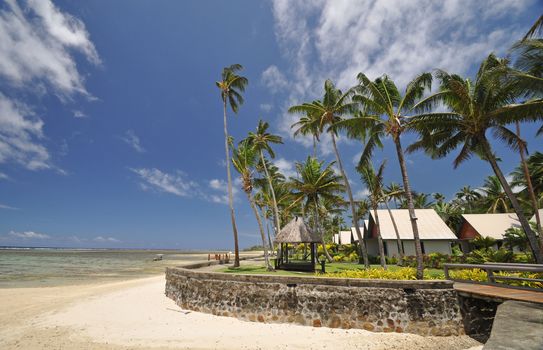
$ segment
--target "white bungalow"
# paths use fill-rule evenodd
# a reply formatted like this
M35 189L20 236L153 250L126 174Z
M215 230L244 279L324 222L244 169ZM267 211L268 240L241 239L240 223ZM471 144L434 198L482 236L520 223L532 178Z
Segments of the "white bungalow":
M355 240L351 231L341 231L338 233L334 234L333 239L333 243L341 245L352 244L356 241Z
M451 254L451 247L452 243L457 241L457 237L441 218L434 209L416 209L415 211L423 255L436 252L447 254ZM392 209L391 211L398 229L403 248L406 255L415 255L415 249L413 233L408 209ZM385 255L390 256L398 256L397 238L391 218L388 211L380 209L377 212L379 220L381 236L383 240ZM376 228L372 210L370 214L368 225L364 235L369 255L378 255L379 253Z
M501 247L503 243L506 231L511 228L521 228L520 223L517 215L513 213L489 213L485 214L462 214L462 223L460 227L458 236L460 240L462 249L464 252L468 252L473 248L469 241L478 237L490 237L496 240L495 248Z
M538 210L540 219L543 220L543 209L540 209ZM530 221L535 223L536 222L536 218L535 213L530 220Z

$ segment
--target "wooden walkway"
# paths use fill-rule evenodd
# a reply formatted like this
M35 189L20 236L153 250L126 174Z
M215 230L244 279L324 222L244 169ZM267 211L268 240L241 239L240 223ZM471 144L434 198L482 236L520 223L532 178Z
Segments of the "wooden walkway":
M537 291L526 290L507 288L480 284L455 282L454 285L454 289L460 292L492 298L496 298L506 300L516 300L543 304L543 289L541 292Z

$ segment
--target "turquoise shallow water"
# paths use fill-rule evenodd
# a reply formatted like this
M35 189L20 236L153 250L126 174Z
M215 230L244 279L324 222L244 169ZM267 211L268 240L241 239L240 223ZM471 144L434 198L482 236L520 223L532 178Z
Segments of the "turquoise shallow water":
M116 280L149 276L163 272L167 266L175 266L187 262L207 259L207 254L187 253L178 251L132 250L80 250L41 248L39 249L0 249L0 288L51 286L98 282L106 280ZM156 254L163 254L163 261L152 261Z

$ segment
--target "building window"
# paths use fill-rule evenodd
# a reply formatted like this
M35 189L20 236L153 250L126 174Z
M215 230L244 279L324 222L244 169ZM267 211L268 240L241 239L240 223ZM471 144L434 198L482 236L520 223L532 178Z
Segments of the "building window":
M425 250L424 243L423 241L420 241L421 248L422 252L422 254L425 254Z

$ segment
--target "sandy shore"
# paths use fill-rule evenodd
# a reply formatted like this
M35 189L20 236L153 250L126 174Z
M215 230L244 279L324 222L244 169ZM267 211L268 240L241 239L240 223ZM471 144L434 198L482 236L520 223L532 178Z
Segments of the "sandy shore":
M142 279L104 284L38 288L0 289L0 349L225 349L330 349L334 348L357 349L464 349L479 345L469 337L421 337L416 335L375 333L359 330L346 330L245 322L230 318L183 311L164 295L164 275Z

